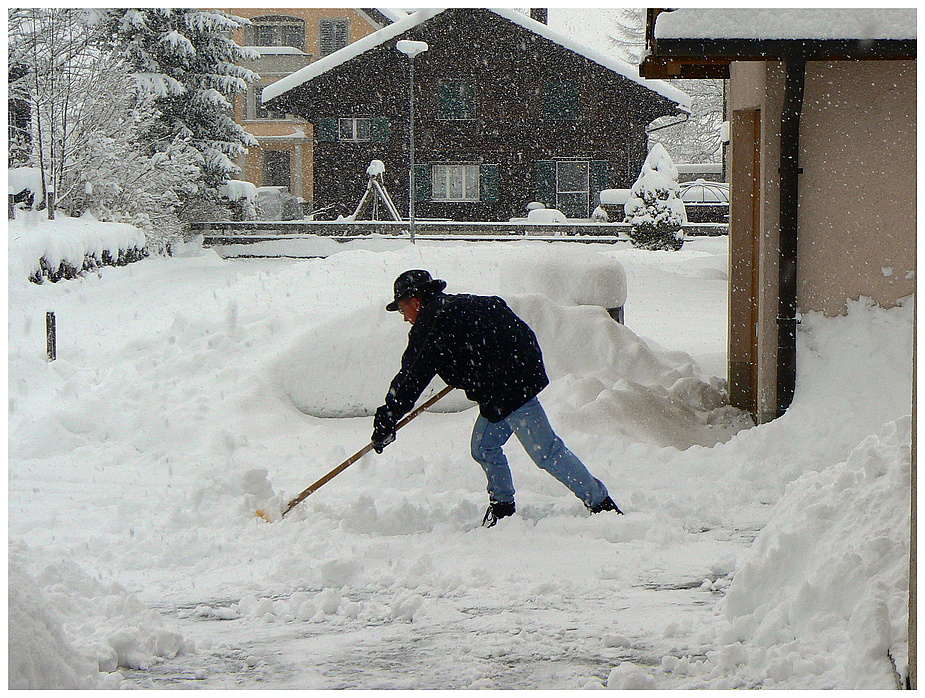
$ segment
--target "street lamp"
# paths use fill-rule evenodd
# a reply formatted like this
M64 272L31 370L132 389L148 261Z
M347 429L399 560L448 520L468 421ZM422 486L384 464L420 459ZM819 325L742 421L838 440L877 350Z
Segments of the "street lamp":
M414 205L415 201L414 172L414 77L413 60L415 56L428 50L428 43L421 41L401 40L396 43L397 50L408 56L409 60L409 182L409 231L412 245L415 241L415 228Z

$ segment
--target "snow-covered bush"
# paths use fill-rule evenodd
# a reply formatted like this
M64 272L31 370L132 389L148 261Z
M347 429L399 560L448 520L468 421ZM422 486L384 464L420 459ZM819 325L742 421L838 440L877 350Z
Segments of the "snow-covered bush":
M258 214L257 210L258 192L257 187L253 183L241 180L229 180L218 188L219 197L228 201L231 208L233 220L255 220Z
M630 236L635 246L643 249L660 250L679 250L683 243L682 225L685 221L684 205L680 198L677 170L669 154L661 144L655 144L644 162L639 176L632 188L632 196L625 205L626 222L632 225Z
M81 218L71 218L61 212L53 221L44 220L44 214L36 211L22 211L9 225L10 238L9 247L10 278L19 277L40 284L46 281L56 282L62 279L72 279L103 266L122 266L145 258L148 254L145 235L141 229L126 224L98 222L90 213Z

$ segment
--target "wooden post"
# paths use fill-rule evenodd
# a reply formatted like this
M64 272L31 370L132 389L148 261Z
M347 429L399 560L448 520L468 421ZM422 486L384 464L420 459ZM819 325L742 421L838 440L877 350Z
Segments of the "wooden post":
M46 311L46 344L48 361L54 361L56 358L56 328L55 315L53 311Z

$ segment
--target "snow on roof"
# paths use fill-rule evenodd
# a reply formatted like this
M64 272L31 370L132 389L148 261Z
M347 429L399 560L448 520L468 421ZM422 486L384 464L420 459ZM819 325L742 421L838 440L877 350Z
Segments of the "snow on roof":
M445 9L424 9L416 12L337 51L266 87L262 92L262 101L266 102L388 41L442 13ZM636 68L618 59L593 50L531 18L514 10L492 8L490 11L623 76L653 91L689 111L691 107L691 98L684 92L660 80L647 80L640 77Z
M409 16L409 12L400 9L390 8L376 8L380 13L392 22L397 22Z
M916 9L909 8L895 9L792 9L772 8L750 9L685 9L658 14L655 31L656 39L735 39L780 40L896 39L901 40L916 39Z

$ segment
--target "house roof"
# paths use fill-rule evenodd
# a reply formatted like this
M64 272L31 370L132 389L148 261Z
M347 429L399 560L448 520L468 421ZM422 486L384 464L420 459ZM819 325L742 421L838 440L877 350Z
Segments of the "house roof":
M446 8L420 10L349 45L264 88L262 95L263 102L267 102L400 35L407 31L424 23L443 12ZM640 77L635 67L616 58L604 54L582 45L578 42L551 29L545 24L536 21L519 12L512 10L491 8L490 11L635 82L677 104L684 110L690 111L691 99L687 94L660 80L649 80Z
M640 66L640 73L648 77L728 78L728 66L731 61L778 60L787 57L799 57L806 60L916 59L916 9L795 9L773 8L745 9L684 9L675 10L649 9L647 17L647 52Z

